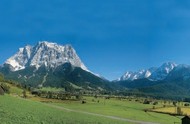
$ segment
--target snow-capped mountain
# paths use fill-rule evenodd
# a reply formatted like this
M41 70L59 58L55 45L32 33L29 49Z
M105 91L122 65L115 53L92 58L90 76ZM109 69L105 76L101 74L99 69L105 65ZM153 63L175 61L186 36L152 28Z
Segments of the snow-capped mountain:
M165 63L155 71L153 72L149 78L149 79L156 80L161 80L165 79L170 72L176 67L177 67L177 64L176 64L172 62L168 62L166 63Z
M172 62L167 62L165 63L161 66L158 68L153 67L149 69L145 70L142 70L135 72L130 71L125 73L122 77L117 80L118 81L123 81L127 80L132 81L138 79L149 78L147 79L154 80L161 80L165 79L170 72L176 67L177 67L177 64L176 64Z
M166 78L167 82L168 80L170 81L173 80L171 81L175 80L179 81L180 80L185 80L190 79L190 66L189 65L181 64L179 65L172 70L168 75Z
M48 41L43 41L38 43L34 46L30 46L28 45L23 48L20 48L18 52L7 60L0 69L0 73L3 73L7 79L14 80L25 85L35 87L60 87L65 88L68 90L72 88L75 89L77 86L83 89L96 89L100 88L105 89L109 89L110 87L109 81L89 71L83 63L71 45L65 45L63 46L56 43L46 42Z
M24 69L29 66L33 66L37 69L40 67L45 65L45 67L50 68L55 68L65 63L70 63L74 66L76 67L80 67L84 70L88 71L86 67L83 63L78 56L76 52L72 47L71 45L66 45L64 46L56 44L58 43L53 43L45 41L41 41L43 42L39 42L36 46L30 46L28 45L23 48L20 48L18 52L7 60L5 63L7 65L11 65L11 67L12 71L16 71Z
M142 70L135 72L129 71L125 73L122 77L117 80L119 81L128 80L132 80L130 81L138 79L147 78L151 75L151 71L149 70Z
M130 89L130 92L134 92L135 94L138 90L138 94L141 93L148 95L152 96L156 96L156 97L173 99L184 98L189 95L190 91L190 65L179 64L179 65L176 64L172 62L168 62L161 65L161 66L153 71L149 77L141 79L137 76L136 75L140 73L136 72L135 75L132 71L131 74L128 78L125 79L118 81L113 82L118 85L122 88L125 88ZM139 78L129 78L132 75ZM127 73L126 72L126 76L127 78L127 74L129 75L129 73Z

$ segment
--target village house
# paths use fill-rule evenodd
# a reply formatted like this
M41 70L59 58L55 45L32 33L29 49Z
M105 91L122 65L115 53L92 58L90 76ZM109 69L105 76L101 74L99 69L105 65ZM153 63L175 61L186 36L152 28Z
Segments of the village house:
M182 124L190 124L190 116L184 116L186 117L182 118Z

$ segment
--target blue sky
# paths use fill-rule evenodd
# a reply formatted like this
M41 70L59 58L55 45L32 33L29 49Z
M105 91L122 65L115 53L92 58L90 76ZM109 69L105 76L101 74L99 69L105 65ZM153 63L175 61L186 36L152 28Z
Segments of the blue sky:
M40 0L36 1L32 0L0 0L0 13L1 17L0 22L0 39L1 43L0 48L0 63L3 64L3 62L17 51L19 47L23 47L27 44L35 45L39 41L45 40L52 41L62 44L70 43L75 48L80 57L88 68L94 72L98 73L111 80L120 77L125 71L129 70L133 71L154 66L160 66L163 62L172 61L178 63L190 64L190 0L53 0Z

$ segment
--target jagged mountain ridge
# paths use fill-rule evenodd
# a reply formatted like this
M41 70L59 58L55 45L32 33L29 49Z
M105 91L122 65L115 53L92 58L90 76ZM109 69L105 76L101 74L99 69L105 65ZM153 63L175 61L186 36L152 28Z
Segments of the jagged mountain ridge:
M20 48L18 52L13 56L8 59L5 63L6 64L11 66L12 71L16 71L24 69L27 67L32 66L36 67L36 69L37 69L43 65L44 65L48 68L55 68L65 63L71 63L73 66L80 67L84 70L88 71L87 70L86 66L84 65L78 56L76 52L71 45L66 45L64 46L56 44L58 43L53 43L45 41L41 41L43 42L39 42L36 46L30 46L28 45L23 48Z
M170 72L172 72L173 69L178 66L178 65L172 62L167 62L163 64L158 68L158 69L153 72L149 78L149 79L156 80L163 80L167 77Z
M188 65L181 64L177 66L168 74L168 76L164 79L167 81L185 81L190 79L190 66Z
M156 80L161 80L165 79L170 72L176 67L177 67L177 64L176 64L172 62L167 62L163 64L159 67L158 68L154 67L144 70L140 70L136 72L129 71L127 72L116 81L132 81L134 80L146 78L151 80L158 81Z
M33 47L28 45L23 48L20 48L18 52L7 60L0 68L0 72L4 74L6 79L9 79L17 81L20 83L28 85L34 87L42 87L46 86L55 87L61 87L69 89L72 87L78 87L86 89L92 88L93 89L109 89L109 81L89 71L85 65L83 63L72 46L70 45L65 45L63 46L56 43L46 42L48 41L39 42L39 43Z
M143 94L146 96L148 95L158 97L158 98L175 99L187 98L189 97L190 89L190 67L189 65L179 64L169 70L168 68L164 69L163 67L165 66L160 66L165 70L159 69L166 73L164 73L166 77L161 80L152 80L148 78L145 78L133 80L126 80L114 82L116 84L120 86L120 88L124 88L126 92L129 91L129 93L132 92L139 94ZM161 74L161 77L163 77L163 74ZM165 65L167 64L162 64Z
M132 80L131 81L133 80L146 78L150 77L150 76L152 73L156 68L149 68L151 69L144 70L140 70L136 72L129 71L127 72L121 77L116 81Z

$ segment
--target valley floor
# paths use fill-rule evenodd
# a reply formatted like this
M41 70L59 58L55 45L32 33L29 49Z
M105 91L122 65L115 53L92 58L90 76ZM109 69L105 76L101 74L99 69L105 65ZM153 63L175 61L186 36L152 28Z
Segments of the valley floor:
M130 123L128 122L132 123L141 124L159 124L157 123L149 122L141 121L133 120L125 118L123 118L115 116L111 116L100 114L99 114L88 112L77 110L70 109L54 105L50 105L50 103L48 106L59 109L59 110L70 111L68 112L73 112L81 114L85 114L94 116L107 118L110 119L122 121Z
M27 100L20 98L13 97L8 95L4 95L6 96L0 96L0 120L1 124L112 124L110 123L117 124L126 124L126 122L121 121L112 119L108 119L103 117L99 117L82 113L78 114L80 113L70 111L62 110L64 109L57 108L54 106L50 106L44 103L37 102L35 101Z
M49 100L36 97L33 97L29 99L24 99L19 97L15 97L10 95L5 95L0 97L0 120L1 124L134 124L132 123L139 124L152 124L156 123L165 124L172 124L175 122L180 122L180 118L179 118L165 114L162 114L150 112L144 112L144 109L153 107L150 105L146 105L138 103L133 101L129 101L114 99L105 100L101 98L95 99L92 97L85 97L87 104L81 104L81 101L69 101Z

